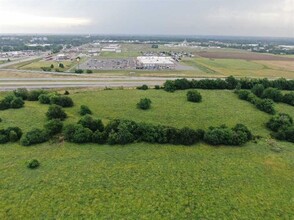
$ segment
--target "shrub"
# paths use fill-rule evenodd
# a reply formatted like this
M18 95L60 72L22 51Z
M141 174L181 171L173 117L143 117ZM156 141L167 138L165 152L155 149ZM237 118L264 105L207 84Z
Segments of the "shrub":
M27 89L25 88L19 88L15 90L14 91L14 95L17 97L19 97L23 99L23 100L27 100L29 93Z
M0 110L5 110L10 108L10 102L4 99L2 100L0 100Z
M186 128L182 128L179 132L180 141L179 139L180 144L187 145L192 145L201 140L200 139L198 132L192 129L185 127Z
M143 110L145 110L150 109L151 105L151 100L147 98L143 98L145 99L141 99L139 103L137 103L137 107Z
M191 87L190 83L187 79L183 78L185 79L176 79L174 82L175 88L178 90L183 90L190 89Z
M92 113L88 106L84 105L81 105L80 110L79 112L81 116L87 115L87 114L91 115Z
M49 94L41 94L38 98L38 99L41 104L50 104L50 98Z
M144 85L137 87L138 90L148 90L150 88L148 86L144 84Z
M58 105L64 107L72 107L74 104L71 98L67 96L53 95L55 96L50 97L50 103L53 104Z
M251 88L252 93L259 97L261 97L262 96L265 89L263 85L264 84L257 84L255 85L254 85L252 89Z
M291 116L287 114L283 113L278 113L280 114L276 115L269 120L266 125L269 129L275 132L276 132L280 129L284 127L287 127L292 126L293 122L293 120Z
M21 141L21 145L26 146L30 146L36 144L43 143L47 141L48 141L48 137L46 132L43 130L38 129L34 129L28 132L22 137Z
M80 74L82 74L84 71L81 69L77 69L76 68L75 73Z
M164 90L168 92L172 92L176 91L176 89L175 82L171 80L167 80L164 84Z
M243 144L250 140L251 139L248 139L249 136L247 130L250 131L246 128L247 127L242 125L238 125L234 127L236 128L231 129L225 126L217 127L212 127L205 133L204 138L205 142L212 145L229 145L238 146Z
M294 106L294 92L290 92L292 93L285 94L282 99L282 103L283 102L290 105Z
M18 97L16 98L15 98L11 101L10 106L11 104L11 108L15 109L22 108L24 105L24 100L23 102L22 98Z
M252 140L253 136L251 132L245 125L241 124L237 124L233 129L233 131L238 132L242 132L246 134L247 138L247 140Z
M45 130L49 136L51 136L55 135L59 133L61 133L63 127L63 123L58 119L54 119L49 121L44 125Z
M249 91L245 90L239 90L237 93L239 98L243 100L247 100L248 102L248 97L251 93Z
M63 63L59 63L58 67L59 65L59 68L64 68L64 64Z
M43 90L33 90L28 93L28 97L27 100L30 101L38 101L39 96L42 94L46 94L47 92Z
M94 132L98 130L99 131L101 132L104 131L104 126L101 120L99 119L94 119L89 115L84 115L86 116L82 117L78 123L79 125L80 123L83 127L88 128L92 131Z
M160 90L161 89L159 85L155 85L155 87L153 87L157 90Z
M66 90L64 93L64 95L69 95L70 94L69 91Z
M276 102L281 102L283 98L283 96L280 90L276 88L268 88L266 89L265 89L262 95L262 98L270 99Z
M40 162L38 160L34 159L27 162L27 168L31 169L35 169L39 167L40 166Z
M62 110L61 106L57 105L51 105L48 110L46 114L46 115L49 120L53 119L57 119L64 120L67 116L63 109Z
M10 127L6 129L6 132L8 136L10 141L13 142L20 140L23 134L22 130L18 127Z
M101 132L98 130L96 131L95 131L93 135L92 140L93 143L104 144L106 143L108 138L108 134L105 132Z
M90 129L86 128L79 124L71 124L64 127L64 136L67 141L75 143L88 143L92 141L93 132Z
M123 123L121 126L120 124L118 131L116 132L112 131L109 135L108 140L108 142L110 145L119 144L123 145L128 144L134 142L135 139L134 136L127 128Z
M94 71L87 69L89 70L86 70L87 75L88 74L92 74L93 72Z
M187 100L191 102L201 102L202 98L201 94L197 91L195 90L191 91L188 91L187 94Z
M7 131L3 129L1 129L0 132L0 144L4 144L8 142L9 142L9 138L7 134Z
M225 79L225 81L227 84L227 89L233 90L231 89L236 89L237 85L238 85L238 81L235 77L231 76L229 76L229 77Z
M263 100L259 100L256 105L256 107L262 111L263 111L270 114L275 114L274 104L272 100L270 99L261 99Z
M294 126L289 126L291 127L284 127L279 130L275 135L274 133L274 137L280 140L284 140L294 143Z

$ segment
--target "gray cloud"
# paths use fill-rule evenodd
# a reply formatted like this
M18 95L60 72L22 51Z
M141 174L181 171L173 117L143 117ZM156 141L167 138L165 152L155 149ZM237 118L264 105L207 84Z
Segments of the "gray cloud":
M0 33L8 32L77 33L114 34L178 34L201 35L233 35L256 36L279 36L294 37L294 0L248 0L244 1L228 0L84 0L80 1L68 0L59 1L59 0L42 1L36 0L0 0ZM29 22L35 19L40 20L40 22ZM54 24L50 24L50 19L55 20ZM57 23L58 19L63 22ZM41 17L46 17L42 21ZM5 26L5 22L10 24Z

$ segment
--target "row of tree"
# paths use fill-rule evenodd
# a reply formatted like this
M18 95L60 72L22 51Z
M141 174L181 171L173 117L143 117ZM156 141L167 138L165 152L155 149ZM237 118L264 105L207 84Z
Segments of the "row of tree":
M173 92L177 90L196 89L216 89L220 90L225 89L231 90L236 89L251 89L258 84L262 84L266 88L270 87L275 88L282 90L294 90L294 80L287 80L283 78L278 79L274 80L270 80L266 78L262 79L254 79L246 78L238 79L232 76L225 79L212 79L192 80L190 81L186 79L167 80L164 84L164 90L169 92Z
M294 106L294 92L292 92L284 94L282 92L280 89L270 87L266 88L261 84L256 84L251 90L255 95L261 98L266 99L264 98L270 99L276 102L281 102Z

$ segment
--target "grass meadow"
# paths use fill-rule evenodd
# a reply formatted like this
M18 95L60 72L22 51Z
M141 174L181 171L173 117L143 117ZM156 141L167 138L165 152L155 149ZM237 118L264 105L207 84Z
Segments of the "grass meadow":
M80 117L78 113L79 105L86 104L94 112L94 116L102 119L105 123L114 118L130 119L139 122L168 125L180 128L187 126L193 128L206 128L225 124L232 126L238 123L243 123L249 127L255 135L264 137L256 143L250 142L241 147L214 147L201 143L190 147L139 143L123 146L115 146L88 144L80 145L54 141L31 147L23 147L18 144L0 145L0 198L0 219L175 219L293 219L294 215L294 173L294 144L272 140L265 125L271 116L258 110L251 104L241 100L231 91L215 91L199 90L203 97L203 102L195 104L186 101L186 91L178 91L174 93L168 93L161 90L153 90L143 91L126 89L124 90L69 90L76 106L65 110L69 116L65 123L77 122ZM41 128L46 120L45 116L48 106L33 102L25 102L25 108L0 112L1 127L19 126L26 132L34 127ZM140 98L146 97L152 99L152 108L147 111L137 110L136 105ZM35 170L26 169L25 161L35 158L41 162L41 166ZM278 103L276 107L278 111L287 113L294 117L293 107ZM281 148L279 153L272 148ZM0 93L1 98L8 93Z

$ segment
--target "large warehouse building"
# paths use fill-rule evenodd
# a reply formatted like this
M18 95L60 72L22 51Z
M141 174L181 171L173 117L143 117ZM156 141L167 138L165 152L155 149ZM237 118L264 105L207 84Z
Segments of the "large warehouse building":
M150 69L148 70L155 69L175 69L175 61L170 57L149 56L139 56L141 57L137 57L136 66L137 69Z

